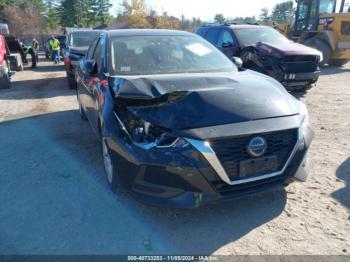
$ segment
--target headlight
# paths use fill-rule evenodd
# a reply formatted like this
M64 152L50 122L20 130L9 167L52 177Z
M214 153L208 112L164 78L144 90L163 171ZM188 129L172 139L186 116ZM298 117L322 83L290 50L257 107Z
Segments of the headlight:
M160 148L182 148L188 146L189 144L187 141L181 138L170 136L170 130L166 128L160 127L155 126L150 123L136 117L130 113L126 114L126 116L123 120L123 122L115 112L115 115L121 127L121 128L133 144L144 149Z
M323 53L321 52L319 52L319 62L322 62L324 60Z

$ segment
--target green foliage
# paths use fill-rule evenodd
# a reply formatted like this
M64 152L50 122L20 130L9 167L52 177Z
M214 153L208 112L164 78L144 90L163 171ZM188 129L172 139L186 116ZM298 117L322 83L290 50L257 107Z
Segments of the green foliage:
M295 11L293 7L293 1L285 1L287 2L280 3L276 5L273 9L272 14L272 21L276 23L289 23Z
M271 18L269 9L268 8L265 8L261 9L261 12L259 17L260 21L264 24L269 24L267 23L271 22Z
M61 20L60 25L63 27L72 27L76 26L81 27L94 27L103 24L108 24L110 20L109 8L112 6L109 0L62 0L59 8L59 12Z
M60 8L60 2L56 0L47 0L45 5L45 9L43 13L43 31L46 33L51 33L58 30L60 26L60 11L59 6Z
M109 0L94 0L92 4L92 8L94 17L94 23L98 25L107 25L110 23L111 17L109 13L109 11L112 6L112 5Z
M223 14L216 14L214 18L214 21L217 23L222 24L226 22L226 20Z

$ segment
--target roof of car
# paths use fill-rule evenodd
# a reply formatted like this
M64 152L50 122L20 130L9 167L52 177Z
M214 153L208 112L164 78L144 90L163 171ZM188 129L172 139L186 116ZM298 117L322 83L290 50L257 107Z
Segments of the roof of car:
M207 28L214 27L230 27L232 29L246 29L263 28L270 28L272 27L256 24L206 24L201 27L209 27Z
M170 35L174 36L175 35L180 36L193 35L193 34L188 32L176 30L156 29L118 29L116 30L111 30L107 31L110 36L142 36L146 35L155 36L163 36Z
M92 32L96 33L94 32L100 33L105 32L105 30L101 30L87 29L83 29L79 30L74 30L69 33L69 34L80 33L88 33Z

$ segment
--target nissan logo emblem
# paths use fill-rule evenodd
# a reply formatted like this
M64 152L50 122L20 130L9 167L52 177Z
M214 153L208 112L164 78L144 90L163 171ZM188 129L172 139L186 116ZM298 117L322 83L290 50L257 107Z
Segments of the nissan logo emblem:
M254 137L249 143L247 146L247 153L253 157L260 157L266 153L267 148L267 144L266 140L262 137Z

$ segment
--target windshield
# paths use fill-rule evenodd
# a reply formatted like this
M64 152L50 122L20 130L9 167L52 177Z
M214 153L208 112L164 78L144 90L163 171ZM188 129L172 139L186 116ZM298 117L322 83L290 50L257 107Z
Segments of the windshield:
M111 43L111 58L110 65L112 74L119 75L159 74L190 73L237 71L236 66L223 54L205 40L200 37L194 36L175 36L163 35L161 36L127 36L113 37Z
M320 3L319 13L321 14L328 13L333 13L335 8L336 2L335 0L321 0Z
M70 47L89 47L92 42L100 35L100 32L96 31L92 31L88 32L76 32L71 34L69 39L69 43L68 43Z
M259 42L263 42L273 44L285 44L289 43L289 40L284 36L273 28L268 28L263 27L259 28L241 29L236 29L235 32L239 41L241 46L244 47L252 45L254 45Z

